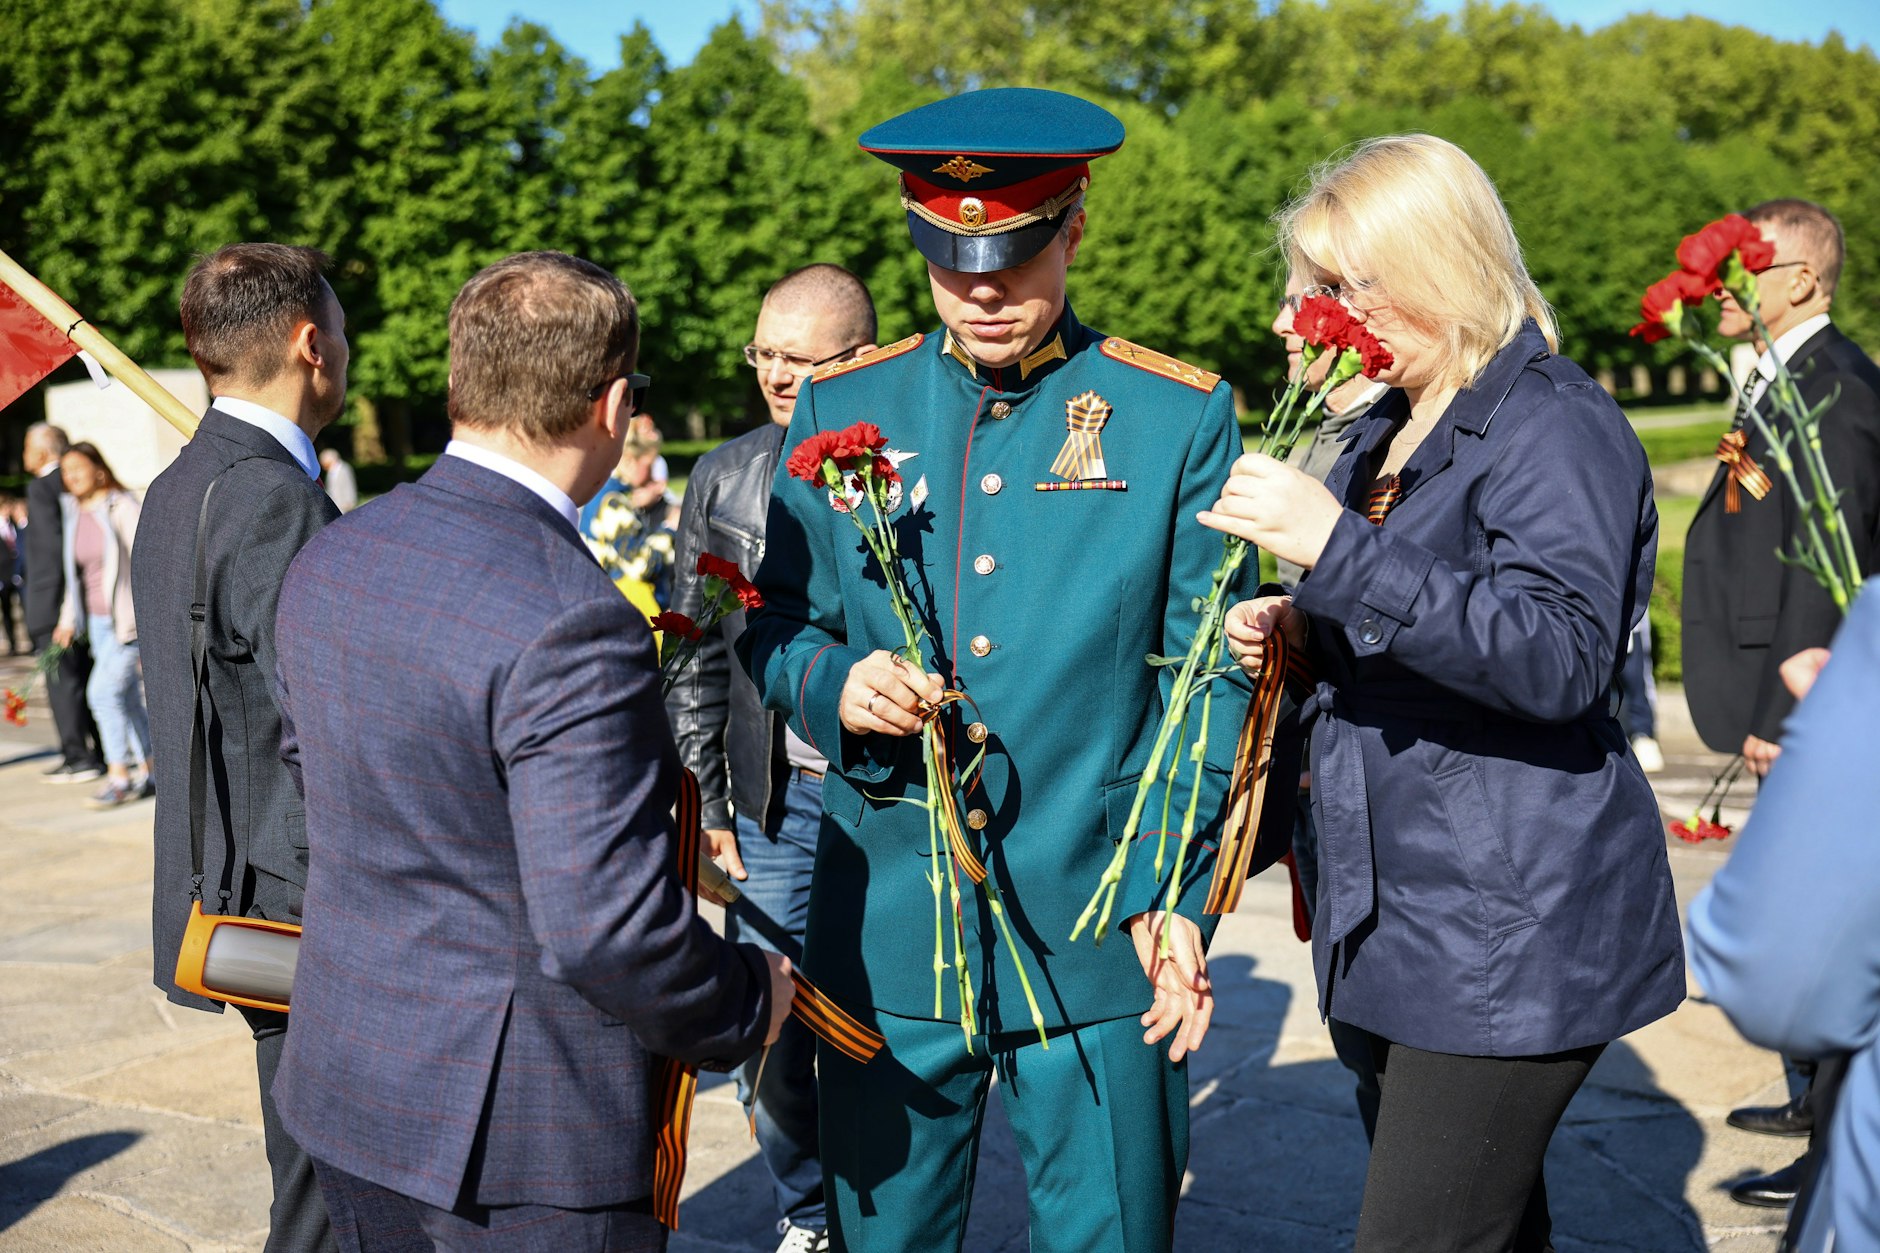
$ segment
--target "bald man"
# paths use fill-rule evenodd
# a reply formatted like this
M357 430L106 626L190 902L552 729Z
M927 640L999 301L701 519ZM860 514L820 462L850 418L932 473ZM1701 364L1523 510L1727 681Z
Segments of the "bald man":
M745 626L741 610L711 632L667 699L682 758L700 780L707 841L712 855L741 885L742 898L727 911L727 935L800 958L820 814L824 758L763 707L754 684L731 658L731 646ZM794 271L773 285L761 305L752 342L744 346L771 420L766 426L730 441L698 461L684 498L677 548L674 609L698 618L703 597L695 563L702 552L730 559L751 575L762 556L771 482L800 387L814 369L852 358L875 347L877 318L867 290L855 276L835 264L816 264ZM760 1149L774 1182L783 1240L778 1253L810 1253L828 1248L818 1134L813 1035L791 1019L768 1057L754 1111ZM740 1072L740 1096L749 1104L756 1062Z

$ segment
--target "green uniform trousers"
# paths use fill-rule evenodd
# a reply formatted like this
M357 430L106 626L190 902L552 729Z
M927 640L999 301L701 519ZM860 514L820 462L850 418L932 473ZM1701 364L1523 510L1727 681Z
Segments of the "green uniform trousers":
M875 1024L888 1043L872 1063L862 1065L824 1044L819 1051L822 1157L829 1200L832 1248L860 1253L959 1251L966 1228L988 1086L993 1072L1027 1173L1032 1253L1164 1253L1172 1247L1173 1221L1189 1146L1187 1065L1169 1063L1166 1044L1147 1046L1136 1016L1054 1031L1047 1051L1032 1032L975 1037L971 1053L957 1023L877 1014Z

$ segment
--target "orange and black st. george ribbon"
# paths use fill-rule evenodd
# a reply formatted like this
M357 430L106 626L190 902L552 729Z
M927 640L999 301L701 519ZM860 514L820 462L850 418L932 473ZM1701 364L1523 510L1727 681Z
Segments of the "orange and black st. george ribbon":
M1724 491L1726 512L1732 514L1741 510L1740 490L1747 491L1754 500L1762 501L1771 489L1772 481L1767 473L1746 451L1747 435L1741 428L1729 431L1720 439L1715 456L1726 468Z
M692 1111L698 1085L696 1067L673 1058L657 1058L656 1108L658 1129L654 1173L653 1211L656 1219L669 1229L677 1230ZM831 1045L859 1062L868 1063L885 1044L885 1039L855 1019L813 985L801 972L793 973L796 986L790 1012ZM698 868L703 836L700 789L695 775L688 769L682 775L676 814L678 871L681 881L695 899L698 891Z

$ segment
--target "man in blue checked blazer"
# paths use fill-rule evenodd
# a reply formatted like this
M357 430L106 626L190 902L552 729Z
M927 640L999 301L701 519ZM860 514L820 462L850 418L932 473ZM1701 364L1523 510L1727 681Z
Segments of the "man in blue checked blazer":
M725 1070L775 1038L792 996L787 960L714 937L677 877L670 812L681 771L663 710L652 633L597 566L576 531L576 503L594 494L618 459L636 391L637 315L627 288L597 266L559 253L508 257L473 277L453 303L450 321L452 443L424 479L343 518L306 548L290 569L277 624L284 757L303 781L310 863L290 1038L274 1093L284 1122L312 1157L342 1247L583 1251L664 1249L665 1232L652 1218L655 1053Z

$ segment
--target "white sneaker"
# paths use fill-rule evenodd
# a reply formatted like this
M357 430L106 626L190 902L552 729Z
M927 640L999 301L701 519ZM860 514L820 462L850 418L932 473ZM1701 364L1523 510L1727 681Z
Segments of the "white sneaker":
M828 1253L830 1246L826 1230L793 1225L784 1220L779 1223L779 1229L784 1238L777 1248L776 1253Z
M1659 743L1650 735L1638 735L1631 740L1631 748L1643 771L1649 774L1661 772L1666 765Z

